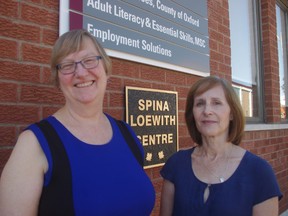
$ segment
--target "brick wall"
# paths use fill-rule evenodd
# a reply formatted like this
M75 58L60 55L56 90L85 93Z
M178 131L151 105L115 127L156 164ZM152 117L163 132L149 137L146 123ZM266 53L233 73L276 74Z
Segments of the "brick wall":
M0 174L9 156L19 134L26 125L39 120L56 111L63 103L63 97L60 91L50 83L50 76L49 61L52 45L58 36L59 2L52 0L11 0L1 1L0 14L0 104ZM184 119L184 111L187 91L190 87L199 77L183 73L113 58L113 74L108 83L106 96L104 103L105 111L117 118L124 119L124 89L126 85L139 87L169 90L178 92L179 106L179 139L180 149L192 146L191 140L187 131ZM277 52L275 30L276 26L275 15L275 0L261 0L262 16L265 86L265 103L268 123L276 123L280 122L279 113L279 94ZM281 213L288 208L288 129L282 130L255 131L246 133L243 145L242 146L268 160L274 169L282 190L284 197L280 203ZM210 60L211 73L231 80L231 60L228 0L208 0ZM162 179L159 174L160 167L145 170L156 188L157 198L153 215L158 215L160 195L162 184Z
M265 99L265 106L266 118L267 122L280 122L280 101L279 97L280 93L279 80L279 75L278 54L277 47L276 24L276 0L261 0L262 25L263 51L264 69L263 67L264 73L264 81L265 91L264 95Z
M288 129L284 130L257 131L245 132L245 137L241 146L250 151L260 156L268 161L272 166L275 172L282 194L283 192L283 197L280 203L280 212L283 212L288 209Z

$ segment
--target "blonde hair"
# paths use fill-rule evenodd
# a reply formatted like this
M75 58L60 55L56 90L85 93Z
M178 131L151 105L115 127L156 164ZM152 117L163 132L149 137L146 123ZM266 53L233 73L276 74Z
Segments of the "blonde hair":
M94 36L93 36L87 31L83 29L79 29L75 30L72 30L68 32L65 33L58 38L54 45L52 52L51 61L51 65L50 63L52 74L52 78L55 84L59 86L58 73L56 66L65 58L65 57L74 52L76 52L80 50L84 38L90 38L102 59L103 60L103 64L106 74L109 75L112 73L112 64L111 60L107 54L106 53L104 49Z

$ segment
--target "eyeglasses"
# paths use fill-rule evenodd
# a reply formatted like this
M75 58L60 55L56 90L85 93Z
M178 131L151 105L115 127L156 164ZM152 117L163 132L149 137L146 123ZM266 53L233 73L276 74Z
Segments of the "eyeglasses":
M78 64L80 63L81 64L83 68L88 69L96 68L98 66L100 58L101 59L103 58L100 56L92 56L90 57L85 58L80 61L76 62L67 62L61 63L57 65L56 64L56 69L60 72L65 75L71 74L75 72L77 65Z

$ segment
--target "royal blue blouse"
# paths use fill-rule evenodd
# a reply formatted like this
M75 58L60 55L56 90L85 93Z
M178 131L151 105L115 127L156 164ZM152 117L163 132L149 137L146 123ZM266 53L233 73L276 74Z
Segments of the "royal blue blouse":
M46 118L49 122L56 130L62 141L69 159L72 177L73 197L75 215L84 216L96 215L107 216L125 216L129 215L145 216L149 216L154 206L155 198L155 192L152 184L149 178L134 156L121 133L115 121L111 116L107 115L113 130L113 137L109 142L103 145L94 145L88 144L78 139L53 116ZM49 166L48 172L45 175L43 188L49 184L53 168L53 162L48 144L44 136L37 126L34 124L27 128L32 130L36 136L47 158ZM143 148L132 129L127 125L131 133L138 142L137 144L144 155Z
M253 206L273 197L282 197L280 190L273 171L270 165L263 159L247 151L246 152L238 167L231 177L222 183L216 184L212 184L210 187L210 194L205 204L203 197L205 188L207 187L207 183L200 181L194 174L192 169L191 156L192 153L195 148L185 150L181 150L170 157L160 172L164 179L171 181L175 185L175 190L173 214L175 216L243 216L251 216L252 212Z

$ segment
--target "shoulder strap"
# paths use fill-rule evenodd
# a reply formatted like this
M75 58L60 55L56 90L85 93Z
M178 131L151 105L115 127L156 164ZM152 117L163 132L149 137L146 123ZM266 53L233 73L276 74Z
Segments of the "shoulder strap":
M137 160L141 167L145 166L144 165L144 163L142 155L140 150L137 144L127 127L123 121L114 119L116 122L122 134L126 141L126 142Z
M38 215L41 216L58 216L69 215L73 216L74 214L73 196L72 189L72 178L70 165L68 157L64 146L56 131L52 125L46 120L43 120L35 124L40 128L46 139L48 143L50 149L53 162L52 176L50 182L48 186L44 187L41 196L39 206L39 210Z

